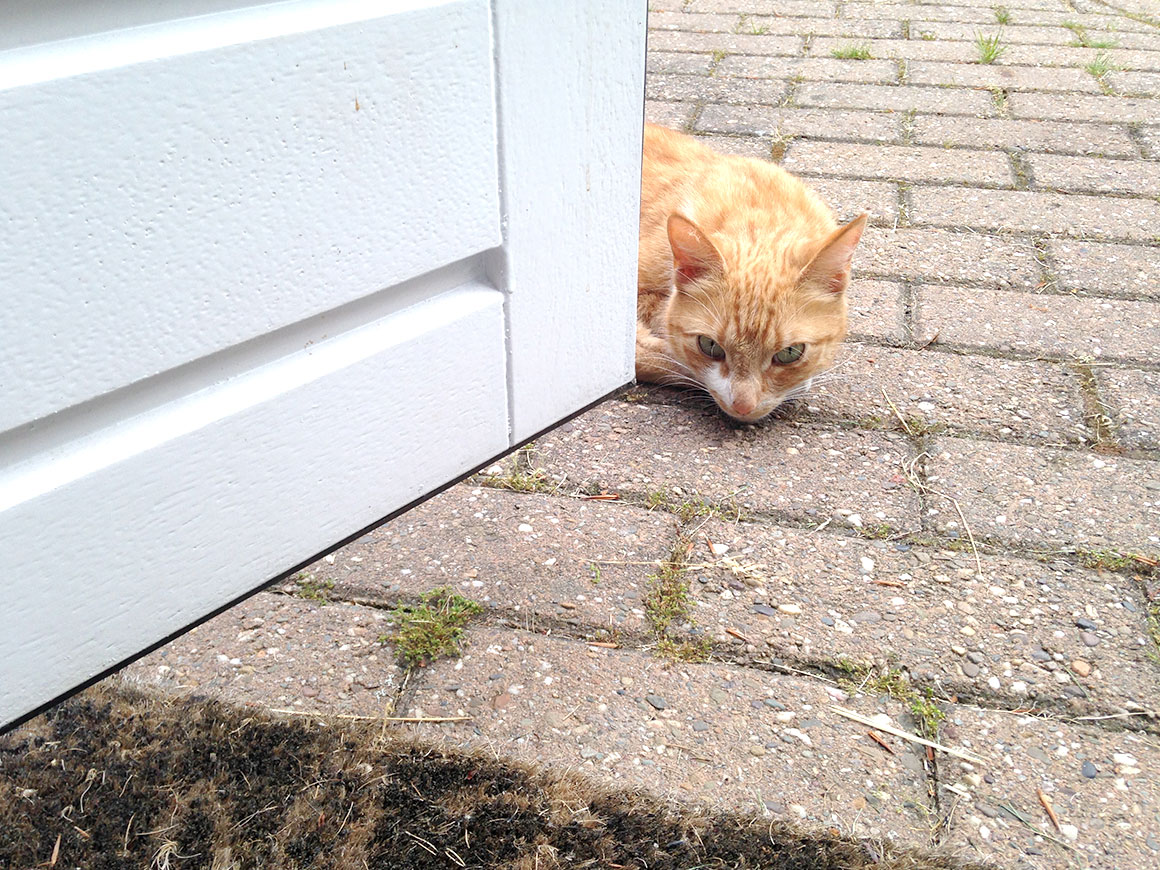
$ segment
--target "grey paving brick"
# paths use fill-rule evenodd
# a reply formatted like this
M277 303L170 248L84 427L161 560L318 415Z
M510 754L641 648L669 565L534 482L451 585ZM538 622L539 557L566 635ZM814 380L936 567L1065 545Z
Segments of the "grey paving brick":
M644 621L643 600L649 576L655 573L657 563L668 556L677 538L677 522L671 514L609 502L589 501L558 495L513 492L461 483L305 569L335 597L393 606L401 597L412 599L444 585L492 610L537 620L550 619L640 632Z
M389 706L403 681L403 670L396 665L394 652L377 641L388 628L388 614L378 609L335 603L327 604L263 592L236 606L127 667L120 675L127 682L178 692L198 691L233 703L263 707L370 716L390 714Z
M1160 164L1135 160L1110 160L1076 156L1046 155L1029 155L1027 159L1031 167L1036 187L1043 187L1061 190L1156 195L1160 195Z
M682 129L692 117L696 107L695 103L683 102L673 102L646 100L645 105L645 116L648 121L675 129Z
M701 53L667 52L649 52L647 56L646 75L669 73L707 75L710 71L714 62L712 55Z
M1096 80L1083 69L988 65L957 63L913 62L908 65L908 84L921 84L989 88L996 87L1010 90L1069 91L1099 93L1100 89Z
M1160 859L1160 843L1155 832L1160 808L1160 754L1153 739L1140 733L1106 730L1087 723L1072 723L955 706L942 732L952 746L983 754L988 760L986 767L976 769L956 762L940 766L940 780L955 789L944 788L941 805L956 807L947 836L950 846L996 864L1021 870L1052 870L1072 864L1097 870L1154 867ZM1039 799L1040 789L1050 802L1061 824L1069 826L1063 834L1054 829ZM1095 776L1090 779L1081 772L1086 763L1094 764Z
M1155 97L1160 96L1160 73L1156 72L1130 71L1115 71L1108 74L1107 79L1114 91L1120 93Z
M863 212L869 212L872 220L881 223L891 223L898 217L898 191L894 183L803 176L803 180L820 193L834 211L839 220L844 222L852 219Z
M706 105L696 124L697 131L782 136L799 136L809 138L837 138L892 142L899 138L899 120L897 116L885 113L788 108Z
M1114 41L1117 46L1124 49L1150 51L1155 52L1160 51L1160 31L1147 32L1114 31L1106 34L1094 32L1088 34L1093 38L1107 37Z
M1103 367L1095 371L1104 403L1109 407L1117 442L1132 448L1160 449L1160 372Z
M818 18L776 17L757 15L752 15L747 19L750 25L759 28L765 28L768 33L778 33L812 34L821 37L874 38L889 38L900 39L902 35L901 23L897 21L841 18Z
M784 55L800 55L804 39L791 35L746 35L711 33L689 33L681 31L655 31L649 34L648 47L650 51L709 52L720 51L731 53L761 55L765 54Z
M1117 548L1156 553L1160 548L1160 463L1101 455L1085 451L1035 447L960 438L939 438L932 444L927 465L929 487L945 497L932 496L928 513L936 531L967 537L952 499L956 500L975 538L1014 542L1035 547L1096 549Z
M816 57L802 58L785 58L769 56L732 55L722 60L716 71L719 76L787 78L799 76L806 80L847 82L888 83L896 82L898 78L898 67L896 62L891 60L867 60L863 61Z
M1160 159L1160 127L1156 126L1143 126L1138 129L1138 134L1142 144L1145 156L1152 159Z
M975 233L961 233L932 229L894 229L871 227L864 234L856 260L858 269L863 273L936 283L977 282L1016 287L1034 287L1039 283L1041 273L1032 244L1026 240Z
M963 6L918 4L914 5L852 2L844 5L843 14L853 18L908 20L914 22L937 21L963 21L981 24L995 24L995 18L992 10Z
M1154 239L1160 222L1160 204L1152 200L1115 198L1075 194L1062 194L1028 191L980 190L950 187L916 187L911 192L912 211L911 218L916 224L932 224L938 226L964 226L1000 230L1145 240Z
M929 147L912 147L825 142L795 142L790 145L782 162L788 170L818 174L890 179L902 181L945 181L1008 186L1013 184L1014 179L1007 156L1001 152L954 150Z
M687 32L717 32L732 33L736 31L741 17L736 14L706 14L653 10L648 13L648 29L653 30L679 30Z
M1077 240L1056 239L1048 242L1048 251L1061 288L1068 290L1088 291L1106 295L1123 295L1142 296L1160 299L1160 249L1150 246L1109 244Z
M1089 121L1118 124L1129 122L1155 122L1159 104L1146 99L1112 96L1067 95L1034 93L1012 93L1008 99L1008 107L1015 118L1027 118L1054 119L1072 121Z
M1101 52L1105 52L1115 68L1130 70L1160 70L1160 52L1123 49L1102 49L1078 47L1053 47L1048 52L1037 46L1019 45L1011 45L997 62L1001 64L1060 66L1082 68L1096 59ZM977 59L977 52L972 44L971 49Z
M833 18L836 12L835 3L815 0L693 0L691 9L700 12L734 12L755 15L773 15L814 19L819 18Z
M713 148L720 153L766 160L771 160L773 140L769 137L709 135L698 135L697 139Z
M645 652L593 648L576 641L482 628L469 631L467 648L461 662L439 662L423 674L414 696L411 714L448 715L461 711L473 720L424 730L423 738L449 745L485 748L522 761L577 769L609 786L646 788L669 799L695 800L716 809L753 811L756 798L774 818L794 818L814 824L838 824L863 836L922 837L926 829L926 788L921 760L906 746L896 742L892 756L871 742L863 727L830 712L836 699L861 714L903 716L898 702L831 694L815 681L713 664L691 664L665 668ZM840 765L822 760L841 757Z
M1020 12L1012 9L1011 14L1013 21L1002 28L1002 43L1011 44L1067 45L1076 38L1073 32L1057 26L1044 26L1022 25L1015 23L1020 17ZM917 21L912 24L912 38L919 34L932 36L941 40L957 40L974 41L977 32L990 33L997 29L997 23L993 15L986 27L981 27L977 24L966 24L955 21Z
M657 74L648 77L646 84L646 98L654 100L695 102L701 100L726 103L740 103L773 105L778 103L786 93L787 85L780 81L763 79L725 78L672 74Z
M984 119L919 114L914 117L912 135L916 144L957 145L1008 148L1127 157L1137 157L1137 149L1125 127L1105 124L1088 124L1033 120Z
M861 511L868 521L910 527L915 523L917 506L914 494L895 481L902 463L910 454L910 447L894 433L802 426L772 419L756 427L736 428L715 410L608 402L543 437L537 442L538 458L550 474L578 484L591 481L611 491L640 494L679 487L683 497L733 504L752 511L780 511L821 520L844 508Z
M966 62L977 60L978 54L973 44L964 42L934 41L890 39L870 39L857 41L864 42L869 49L873 58L895 58L911 60L924 60ZM810 56L830 56L832 51L848 46L852 40L848 38L819 37L811 43L809 52Z
M899 283L873 280L859 277L856 270L855 277L847 291L849 306L849 327L851 336L868 336L891 341L904 341L906 336L903 324L904 311L902 301L902 288Z
M1160 304L1153 302L949 287L926 286L919 289L919 309L916 339L924 341L937 332L939 341L962 346L983 347L1081 359L1108 357L1147 360L1153 356L1160 331Z
M1136 581L1127 576L1081 569L1065 561L1039 562L1007 555L980 554L978 566L972 553L756 524L711 520L702 527L687 561L697 621L721 646L743 645L727 628L799 667L841 661L869 664L886 659L905 669L914 682L940 686L944 693L990 698L1010 707L1034 704L1072 713L1108 713L1126 706L1147 707L1160 690L1160 681L1149 657L1153 649ZM1076 619L1088 620L1100 642L1095 648L1085 644ZM1078 677L1071 664L1078 661L1087 678Z
M857 84L830 84L804 83L795 92L795 101L798 105L834 108L935 112L957 115L985 115L991 110L990 94L969 90L957 90L928 87L896 86Z
M1003 438L1012 436L1048 443L1083 443L1090 434L1085 426L1079 375L1065 365L849 344L832 370L817 380L805 403L810 412L844 419L869 421L869 425L898 426L894 410L928 428L949 427Z

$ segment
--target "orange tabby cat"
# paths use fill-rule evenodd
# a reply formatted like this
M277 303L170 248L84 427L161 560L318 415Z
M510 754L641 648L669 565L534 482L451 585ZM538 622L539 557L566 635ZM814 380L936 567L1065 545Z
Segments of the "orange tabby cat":
M811 189L776 165L754 159L721 155L684 134L649 124L645 127L638 277L637 380L664 383L691 383L706 389L729 416L748 422L765 416L786 399L806 391L813 376L827 370L847 329L846 289L852 256L867 221L865 214L839 228L829 209Z

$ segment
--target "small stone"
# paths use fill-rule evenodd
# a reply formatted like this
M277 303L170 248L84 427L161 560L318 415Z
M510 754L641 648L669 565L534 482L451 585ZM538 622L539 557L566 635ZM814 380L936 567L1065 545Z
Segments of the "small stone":
M748 748L749 754L758 757L764 756L766 754L766 750L764 746L760 744L753 744Z
M977 801L976 807L980 813L989 818L995 818L999 816L999 811L994 806L982 801Z
M1076 659L1071 664L1071 669L1078 675L1082 677L1086 677L1090 675L1092 668L1091 664L1083 660Z
M870 574L875 568L875 564L874 560L863 555L860 560L863 571Z
M691 723L693 732L703 732L709 730L710 726L702 720L695 720Z
M1093 631L1097 629L1097 625L1089 619L1083 618L1077 618L1074 623L1078 628L1089 631Z
M1059 827L1060 832L1069 840L1076 841L1078 837L1078 829L1075 825L1069 824L1061 824Z
M980 672L979 666L969 661L962 663L961 667L965 675L970 678L974 678L978 676Z
M802 609L799 605L792 603L778 604L778 610L785 614L798 615L802 613Z
M765 604L759 603L752 605L752 611L757 614L765 616L772 617L777 615L777 611L773 608Z
M863 519L859 514L853 513L846 518L850 525L856 528L863 528Z
M967 649L960 645L951 645L951 649L956 655L963 656L967 654Z
M990 676L987 681L987 685L993 690L999 690L1001 685L1000 680L995 676Z
M646 702L657 710L664 710L667 708L667 704L664 698L660 696L652 694L650 694L645 697Z
M804 806L797 804L790 804L788 808L790 812L798 817L803 819L807 817L807 811Z
M518 525L517 529L518 531L527 533L533 531L533 528L530 524L524 523Z
M1081 639L1084 644L1089 647L1093 647L1098 646L1100 642L1098 638L1090 632L1081 632Z
M1098 773L1098 769L1094 763L1089 760L1085 760L1081 766L1081 773L1085 778L1092 779L1096 777Z
M1113 761L1118 765L1129 767L1138 767L1139 763L1133 756L1125 753L1115 753L1113 756Z

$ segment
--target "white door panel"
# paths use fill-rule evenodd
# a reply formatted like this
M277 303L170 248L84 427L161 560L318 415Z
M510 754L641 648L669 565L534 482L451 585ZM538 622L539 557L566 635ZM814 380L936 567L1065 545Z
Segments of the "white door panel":
M518 444L631 379L644 52L644 0L356 0L162 0L109 0L100 4L18 1L16 26L0 40L0 565L0 729Z

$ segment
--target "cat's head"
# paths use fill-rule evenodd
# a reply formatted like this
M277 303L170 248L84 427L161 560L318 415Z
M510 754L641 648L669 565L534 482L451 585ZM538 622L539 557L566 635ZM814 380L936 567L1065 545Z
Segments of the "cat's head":
M722 237L717 247L693 222L676 213L668 219L668 234L674 261L674 286L664 315L669 352L706 388L724 412L737 420L755 421L770 413L786 399L805 391L812 377L828 369L847 330L847 287L852 256L866 224L866 214L818 239L780 240L767 247L752 240L743 245Z

